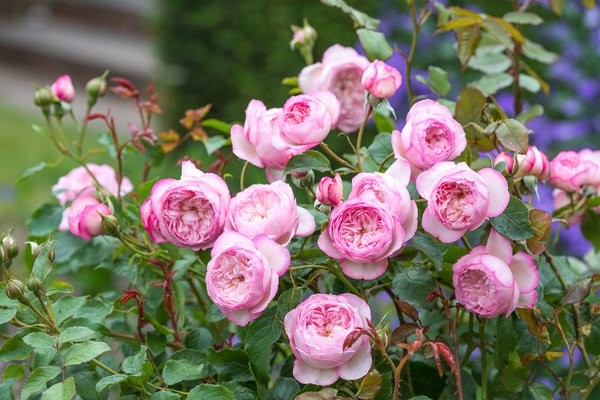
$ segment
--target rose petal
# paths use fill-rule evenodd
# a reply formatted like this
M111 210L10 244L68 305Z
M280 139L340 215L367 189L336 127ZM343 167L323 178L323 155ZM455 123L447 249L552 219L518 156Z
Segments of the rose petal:
M397 180L400 185L406 187L410 181L411 171L410 163L406 159L401 158L396 160L388 169L385 174L393 177Z
M512 254L513 252L511 242L503 236L499 234L496 230L492 229L491 230L486 247L487 253L495 256L499 258L505 262L510 265L513 258Z
M355 380L364 377L369 371L372 365L371 346L367 343L359 348L351 359L340 366L336 368L336 372L342 379L351 380Z
M304 237L309 236L313 234L316 228L315 220L312 214L307 210L303 208L298 206L297 208L297 212L299 219L299 224L296 233L297 236Z
M382 275L386 271L388 264L388 260L384 259L379 261L367 262L356 262L345 259L341 259L340 265L345 275L346 275L354 279L369 280L374 279Z
M445 243L451 243L458 240L462 236L466 233L467 229L459 230L452 230L444 226L435 215L430 206L428 206L425 211L423 215L422 221L422 225L423 229L441 241Z
M519 308L533 309L537 301L538 297L538 293L534 290L531 290L533 291L524 294L520 294L517 306Z
M231 134L232 150L235 155L239 158L248 162L258 167L264 167L264 165L257 153L255 148L248 140L241 125L234 125L231 129Z
M288 270L290 263L290 254L288 250L274 241L270 239L265 235L260 235L253 240L256 247L265 257L269 263L272 269L278 276L282 276Z
M506 208L509 202L510 198L507 181L501 173L491 168L484 168L478 172L486 184L488 189L489 203L487 214L488 217L494 217L500 215Z
M337 248L333 244L333 242L330 237L327 227L321 234L318 239L318 247L330 257L338 260L344 258L343 254L339 252Z
M334 369L321 369L310 366L301 360L299 359L294 360L293 373L294 378L299 382L303 384L313 384L321 386L325 386L330 385L337 381L338 376Z
M513 256L513 260L510 266L514 278L518 285L521 294L529 292L537 288L539 281L539 274L533 259L530 255L520 252Z

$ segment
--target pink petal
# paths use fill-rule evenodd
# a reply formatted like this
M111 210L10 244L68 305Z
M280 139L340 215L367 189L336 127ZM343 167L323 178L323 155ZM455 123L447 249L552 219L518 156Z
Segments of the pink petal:
M515 284L513 288L513 296L511 304L508 306L505 312L505 316L507 317L514 311L518 304L520 296L518 285Z
M538 293L534 290L531 290L533 291L523 294L521 294L518 301L517 307L520 308L533 309L537 301L538 297Z
M238 326L245 326L252 321L260 316L260 314L254 314L250 313L247 309L235 310L221 309L221 310L228 320L232 322Z
M337 297L343 297L351 304L358 309L359 313L362 318L371 320L371 311L366 301L359 297L353 294L347 293L342 294Z
M520 252L514 255L513 260L510 266L513 276L519 287L520 293L527 293L536 289L539 282L539 274L533 259L530 255Z
M342 379L351 380L355 380L364 377L369 372L372 363L371 352L371 346L367 343L358 349L352 358L345 363L335 369L337 373Z
M275 296L278 290L278 286L279 278L275 273L270 273L270 279L268 283L269 288L265 287L266 292L263 297L258 303L253 306L249 308L249 313L256 314L260 315L268 305Z
M299 219L299 224L296 232L296 236L304 237L309 236L313 234L316 228L315 220L312 214L308 211L303 208L298 206L297 208L297 212Z
M388 169L384 174L389 175L395 178L401 186L406 187L410 181L411 173L411 167L409 162L402 158L396 160Z
M282 180L284 175L284 170L276 167L266 167L266 174L267 180L270 184L271 183Z
M508 204L510 199L510 195L508 189L508 185L506 180L502 174L494 169L490 168L484 168L478 172L486 184L488 189L489 203L487 215L489 217L494 217L499 215L504 211Z
M227 249L234 247L252 248L256 246L250 239L245 236L234 231L227 231L220 235L215 242L213 247L211 251L211 255L213 258Z
M511 264L513 258L512 254L513 252L511 242L507 239L498 233L495 229L491 229L486 248L487 253L495 256L499 258L509 265Z
M336 259L343 259L344 257L333 244L333 243L330 237L327 227L321 234L318 239L317 243L319 248L326 254L330 257Z
M310 366L300 359L294 360L293 373L294 378L299 382L303 384L313 384L321 386L325 386L330 385L337 381L338 376L334 368L326 369L321 369Z
M255 148L248 140L241 125L234 125L231 129L231 134L232 150L235 155L239 158L248 162L258 167L263 167L264 165L257 153Z
M430 206L428 206L425 211L423 215L422 222L422 226L424 230L444 243L449 243L457 241L461 237L466 233L467 229L459 230L452 230L444 226L438 219L435 215Z
M192 161L187 160L182 162L182 170L181 179L191 180L200 179L201 179L204 174L203 172L198 169L197 168Z
M265 257L268 261L272 269L278 276L282 276L287 270L290 264L290 254L288 250L274 241L270 239L265 235L256 236L253 241L256 247Z
M442 173L455 168L456 164L452 162L439 162L430 169L420 173L416 179L416 185L418 193L425 199L429 200L430 196Z
M367 262L356 262L345 259L341 259L340 265L345 275L354 279L369 280L377 278L383 274L386 270L388 265L388 260L384 259L379 261Z

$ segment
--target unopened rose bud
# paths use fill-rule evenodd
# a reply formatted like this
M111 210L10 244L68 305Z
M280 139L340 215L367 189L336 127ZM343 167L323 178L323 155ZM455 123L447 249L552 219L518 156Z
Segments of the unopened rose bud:
M48 252L48 253L47 257L49 262L53 262L55 257L55 252L53 248Z
M386 99L392 96L402 84L402 76L398 70L382 61L378 60L374 60L366 69L363 74L361 80L363 87L375 97L381 99Z
M6 252L3 247L0 246L0 265L2 265L5 261L9 259L9 257L7 257Z
M34 276L30 276L27 281L27 288L31 291L35 293L43 290L44 288L43 283L39 278Z
M504 168L504 172L505 171L510 175L512 174L514 166L514 159L511 155L506 152L501 152L496 157L494 161L494 166L498 165L501 162L505 162L506 164Z
M336 174L335 178L327 177L322 178L317 188L316 194L317 200L323 204L336 206L341 202L343 194L343 186L341 178L339 174Z
M19 251L17 244L15 240L10 233L2 239L2 247L4 251L4 254L10 258L13 258L17 256Z
M292 178L292 182L298 187L303 188L305 188L312 184L314 180L314 174L313 170L308 172L302 173L291 173Z
M89 97L94 100L105 95L107 87L106 78L106 73L101 76L91 79L86 85L86 91Z
M318 36L317 31L313 27L309 25L305 18L303 26L304 27L292 26L293 35L293 39L290 43L291 50L297 49L303 57L308 65L313 63L313 58L312 54L314 45Z
M36 89L34 96L34 104L40 107L45 108L51 105L53 101L53 97L52 93L48 87L44 87Z
M11 276L9 276L5 282L6 284L5 288L5 292L8 297L12 299L19 299L23 296L25 292L23 283L19 280Z
M102 215L102 225L104 233L112 235L116 235L118 233L119 229L119 224L117 218L113 215Z
M30 245L32 258L35 260L39 254L41 250L41 246L39 246L36 242L30 241L31 242L26 242Z
M72 102L75 96L75 91L71 79L69 75L62 75L51 85L50 89L53 95L60 100L68 103Z

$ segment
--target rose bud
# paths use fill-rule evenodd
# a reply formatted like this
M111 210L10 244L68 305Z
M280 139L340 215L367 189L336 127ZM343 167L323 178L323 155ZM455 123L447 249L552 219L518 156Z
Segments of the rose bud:
M290 347L295 357L293 368L293 377L302 384L313 384L323 386L331 385L339 379L354 380L362 378L369 372L372 362L369 336L362 334L347 348L343 348L349 334L355 334L357 329L370 330L368 322L371 318L371 312L367 303L357 296L350 294L333 295L323 294L314 294L301 303L284 317L284 325L286 333L289 339Z
M81 196L74 200L69 209L67 217L70 232L74 235L80 237L85 240L89 240L93 237L101 235L103 230L102 216L110 215L111 211L107 206L91 196Z
M290 44L292 49L296 48L298 49L307 48L312 50L312 48L318 36L317 31L311 26L305 18L303 26L304 27L292 26L293 38Z
M13 258L17 256L19 251L19 249L15 240L13 236L9 233L2 240L2 248L4 249L5 253L9 258Z
M66 102L72 102L74 98L75 92L71 79L69 75L62 75L51 85L50 89L53 95L60 100Z
M343 187L342 180L338 172L334 178L328 177L323 177L319 183L317 188L316 193L317 200L323 204L337 206L342 199L343 193Z
M5 282L5 292L7 296L11 299L18 300L22 298L25 294L25 289L23 283L19 280L13 277L14 276L9 276Z
M580 156L577 152L571 151L562 151L550 162L550 169L549 182L556 188L569 192L574 192L591 183L599 167L595 163Z
M104 74L98 77L94 78L87 82L86 87L86 91L89 97L95 101L98 98L104 96L106 92L107 86L106 80L107 72L104 73Z
M367 67L362 76L361 82L365 90L369 91L374 97L381 99L386 99L392 96L402 84L402 77L399 71L393 67L379 60L375 60Z
M498 165L499 163L504 162L506 163L504 170L505 171L510 175L512 174L514 166L514 160L512 156L506 152L500 152L496 157L494 161L494 166Z
M52 104L53 97L52 93L48 87L43 87L36 89L34 96L34 104L38 106L43 108L47 108L50 104Z
M538 296L536 291L539 281L538 271L531 256L523 252L513 255L511 242L492 229L486 247L480 246L473 249L466 255L460 258L453 266L453 284L457 301L463 305L469 311L486 318L497 316L503 313L507 316L513 312L516 307L531 309L535 306Z
M536 176L540 180L545 180L548 176L550 172L550 164L545 154L534 146L529 146L526 154L517 154L518 170L513 177L518 178L530 175Z

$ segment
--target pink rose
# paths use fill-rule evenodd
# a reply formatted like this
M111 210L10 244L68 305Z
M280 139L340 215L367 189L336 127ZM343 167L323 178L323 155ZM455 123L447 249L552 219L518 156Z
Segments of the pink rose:
M432 100L422 100L413 105L407 116L407 121L402 131L392 131L392 145L396 158L406 158L410 163L413 170L413 178L423 171L428 169L440 162L453 160L463 152L466 146L466 136L462 126L453 118L448 108Z
M513 255L511 242L492 229L486 247L480 246L473 249L466 255L460 258L453 266L453 284L457 301L463 305L469 311L477 314L482 317L493 317L504 313L507 317L516 307L531 309L535 306L538 296L536 291L539 281L538 271L531 256L523 252Z
M93 237L100 235L103 231L101 214L106 216L111 215L111 211L107 206L91 196L84 195L79 197L74 200L67 212L68 228L73 235L78 236L85 240L89 240Z
M275 147L282 149L292 148L295 154L297 154L316 146L322 142L328 135L332 127L334 118L339 114L339 104L333 93L326 91L314 92L314 95L303 95L293 96L288 99L284 105L282 112L278 115L279 135L274 142ZM326 99L321 102L321 98Z
M75 91L71 79L69 75L62 75L51 85L50 89L53 95L57 97L59 100L70 103L74 99Z
M367 280L374 279L380 276L386 271L388 264L387 258L398 254L406 240L406 235L399 217L385 206L378 202L372 202L356 197L341 203L332 210L328 224L321 234L318 240L318 247L329 256L340 261L340 265L344 273L351 278Z
M513 177L518 178L529 175L533 175L537 177L541 180L545 180L548 176L550 172L550 164L545 154L540 151L536 146L529 146L526 154L517 154L517 157L519 168Z
M469 230L473 230L480 226L487 218L498 216L504 211L510 199L507 182L501 173L491 168L485 168L477 172L470 169L466 163L441 162L419 175L416 181L417 189L420 195L428 201L428 205L423 215L422 222L423 229L439 239L446 244L457 240Z
M371 354L371 347L368 336L362 334L355 343L347 349L343 347L347 336L357 328L369 329L367 321L371 319L371 312L366 302L357 296L350 294L333 295L321 294L313 294L286 315L284 321L285 330L289 339L291 350L296 358L294 362L293 371L294 378L301 383L324 386L332 384L340 378L348 380L355 380L363 377L369 372L372 363Z
M335 178L327 177L323 177L319 183L316 192L316 196L318 201L323 204L337 206L342 199L343 193L343 186L341 178L339 174L340 173L336 173Z
M252 239L264 235L282 245L288 244L294 235L301 236L309 236L315 231L315 223L314 218L310 212L297 205L291 188L286 182L278 181L268 185L260 184L252 185L236 195L231 201L224 231L236 231Z
M592 163L596 166L595 171L590 177L589 184L596 186L600 185L600 150L583 149L579 153L581 158Z
M556 188L569 192L573 192L578 190L582 187L591 183L597 172L599 167L595 163L584 158L574 151L562 151L550 162L550 171L549 182Z
M265 105L259 100L251 100L246 111L246 119L243 127L240 125L233 125L231 131L231 137L233 153L239 158L246 161L260 168L266 168L267 178L271 182L279 179L283 173L283 169L294 153L289 146L284 145L277 149L273 144L273 139L279 135L278 118L282 111L281 109L266 109Z
M321 62L305 67L299 75L299 85L303 92L309 94L321 90L329 90L334 93L341 107L341 113L336 127L346 133L357 131L365 117L366 113L364 106L364 89L361 81L364 70L368 67L369 61L364 57L360 55L352 48L339 45L333 45L324 54Z
M392 96L402 84L402 77L399 71L393 67L379 60L374 60L366 69L363 74L361 81L364 89L368 91L374 96L381 99L386 99Z
M179 247L188 247L196 250L209 248L223 231L230 200L229 190L222 178L214 174L200 172L191 161L183 161L181 180L169 179L162 179L153 186L151 195L142 205L140 211L143 224L153 240L159 243L164 242L170 242Z
M290 255L288 250L265 236L259 236L251 240L242 235L235 232L225 232L217 239L211 252L211 261L207 264L206 281L207 293L216 306L223 312L228 319L237 325L244 326L254 319L258 318L276 294L278 289L278 278L285 273L290 264Z
M500 152L496 157L494 161L494 167L502 162L506 163L504 170L505 171L510 175L511 175L514 167L514 159L509 153L505 152Z

